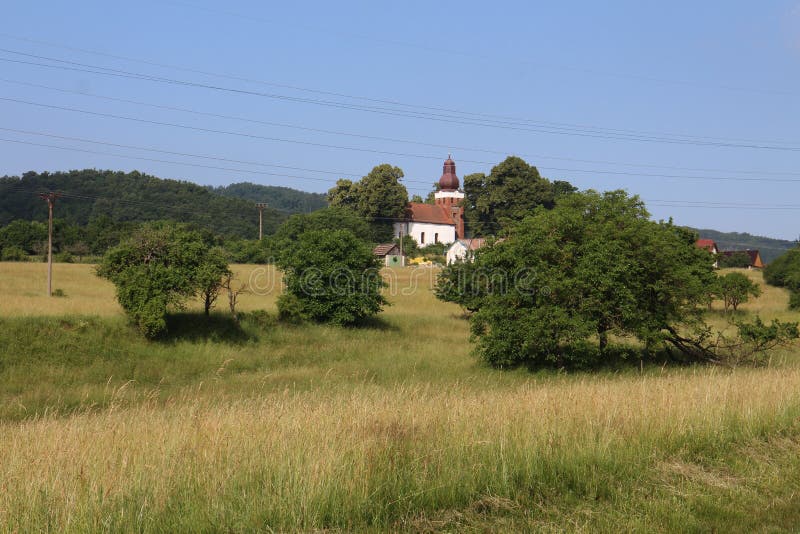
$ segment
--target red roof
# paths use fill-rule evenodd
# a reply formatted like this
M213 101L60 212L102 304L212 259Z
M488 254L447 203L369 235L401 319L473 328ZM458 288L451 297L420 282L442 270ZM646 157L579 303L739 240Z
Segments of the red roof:
M413 222L431 223L435 224L452 225L456 225L456 221L454 221L449 210L445 206L439 205L411 202L408 206L406 213L407 218Z
M710 239L698 239L696 242L696 246L700 248L706 249L712 252L718 249L716 244L714 240Z

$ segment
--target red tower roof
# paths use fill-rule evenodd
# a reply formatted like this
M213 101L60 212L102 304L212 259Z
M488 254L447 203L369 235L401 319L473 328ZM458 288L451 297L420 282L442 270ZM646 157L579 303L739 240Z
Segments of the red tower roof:
M440 189L444 191L456 191L459 187L459 180L456 174L456 168L455 163L449 155L448 158L444 163L443 168L443 173L439 181Z

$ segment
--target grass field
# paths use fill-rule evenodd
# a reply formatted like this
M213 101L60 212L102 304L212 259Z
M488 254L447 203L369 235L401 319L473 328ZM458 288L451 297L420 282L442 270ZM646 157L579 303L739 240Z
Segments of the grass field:
M54 283L67 297L44 297L44 265L0 263L0 530L5 531L445 531L796 531L800 526L800 347L778 352L767 368L676 367L652 364L623 366L594 373L496 371L483 367L470 353L467 325L456 306L438 302L430 292L430 271L397 270L389 307L370 327L343 329L312 325L290 327L274 321L276 293L242 296L241 310L267 310L269 315L247 316L239 330L221 310L207 320L191 309L172 317L167 340L147 343L128 326L107 282L95 278L90 265L55 265ZM765 287L763 297L742 307L765 318L800 319L786 310L788 296L781 290ZM255 281L279 285L274 273L264 272ZM236 266L241 277L248 278L254 267Z

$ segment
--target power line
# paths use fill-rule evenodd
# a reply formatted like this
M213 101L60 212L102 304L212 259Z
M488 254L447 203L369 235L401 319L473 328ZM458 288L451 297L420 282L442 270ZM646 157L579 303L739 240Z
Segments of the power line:
M508 151L484 148L449 145L396 138L309 127L291 124L260 120L246 117L207 112L180 107L155 104L134 100L54 87L30 82L0 78L1 82L33 87L69 94L115 102L119 102L157 109L181 112L189 114L219 118L267 126L274 126L326 134L346 136L365 139L417 145L445 149L449 151L480 152L503 155L509 155ZM597 164L647 168L657 168L683 171L765 175L800 176L800 172L755 170L739 170L712 168L700 168L636 163L602 160L597 160L513 152L521 157L532 159L547 159ZM459 160L463 162L483 164L487 162L464 159Z
M399 117L421 119L461 125L476 126L559 135L566 135L609 140L628 141L728 148L741 148L783 151L799 151L800 147L786 146L757 142L742 142L703 140L708 138L690 136L676 137L660 137L641 134L629 134L597 131L563 126L549 126L529 127L515 126L513 122L482 119L472 119L468 120L440 114L407 111L370 106L362 106L326 100L306 98L234 88L144 74L65 60L6 49L0 49L5 52L77 66L56 65L3 58L0 61L66 70L185 86L276 99L289 102L311 104L341 109L361 111Z
M213 129L187 125L98 112L63 106L59 106L4 97L0 97L0 101L6 101L21 104L73 112L108 118L131 121L148 124L186 129L194 131L244 137L254 139L299 144L303 145L371 153L395 156L437 160L441 160L439 156L395 152L321 143L259 135L241 132ZM591 169L584 169L553 167L542 167L551 171L566 172L576 172L593 174L677 179L722 181L763 182L793 183L800 182L800 179L780 178L719 177L692 175L680 175L649 173L639 173ZM461 160L486 165L494 165L494 162L467 160Z
M652 83L701 87L707 89L722 89L730 91L778 95L796 95L794 91L780 91L741 87L726 85L698 83L684 80L675 80L635 74L614 72L604 70L576 67L539 62L516 58L512 61L515 65L524 64L540 67L544 67L595 76L625 79L630 79ZM360 39L397 46L450 55L475 58L487 61L496 62L499 58L483 54L461 50L436 47L393 39L389 39L331 30L330 26L311 26L294 24L298 27L306 28L315 33L320 31L336 35L353 37ZM165 0L166 3L224 15L230 17L245 19L250 22L255 21L285 25L285 19L278 22L251 14L246 15L230 11L173 0Z
M22 41L93 55L180 71L233 80L311 93L376 103L420 109L427 111L437 111L490 119L498 119L504 121L511 121L511 124L538 124L562 127L586 129L620 133L655 135L671 137L685 137L701 139L715 139L715 137L615 128L602 127L591 125L550 121L544 121L539 119L519 118L506 115L491 114L434 106L407 103L392 99L374 98L361 95L355 95L288 84L220 73L177 65L158 62L70 46L18 36L6 33L0 33L3 36ZM757 142L750 139L727 138L726 140ZM10 53L24 54L14 50L4 50ZM66 62L65 60L47 58L53 61ZM86 65L73 62L68 62L77 65ZM108 69L103 66L94 68ZM26 54L35 57L44 58L30 54Z

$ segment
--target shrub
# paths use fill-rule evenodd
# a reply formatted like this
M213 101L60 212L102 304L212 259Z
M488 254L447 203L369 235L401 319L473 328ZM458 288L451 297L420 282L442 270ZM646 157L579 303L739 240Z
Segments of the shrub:
M27 253L21 248L17 246L9 246L3 248L1 257L2 261L27 261L28 257Z
M227 265L215 263L209 267L209 247L200 233L190 230L184 225L173 225L162 223L150 223L142 227L128 239L107 252L96 274L111 281L116 285L117 298L122 307L146 337L152 338L166 332L166 311L170 305L181 307L186 299L199 293L203 288L209 277L200 277L207 269L220 268L227 270ZM223 277L220 271L218 278Z
M73 263L74 259L73 255L69 251L66 251L54 254L53 261L60 263Z
M279 257L278 265L284 272L284 282L288 296L278 301L281 317L294 319L305 317L315 321L343 325L351 325L378 313L387 302L380 293L385 284L380 275L381 260L373 255L371 247L348 230L314 230L300 235L296 244Z

